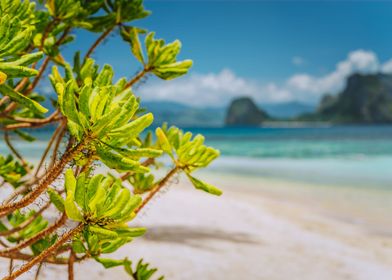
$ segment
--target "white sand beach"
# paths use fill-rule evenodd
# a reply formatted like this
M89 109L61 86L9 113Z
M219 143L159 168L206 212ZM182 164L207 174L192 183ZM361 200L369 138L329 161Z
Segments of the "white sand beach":
M206 174L210 181L220 186L225 191L221 197L215 197L193 189L183 178L162 191L133 223L148 228L147 236L135 240L110 257L119 258L127 256L132 260L137 260L142 257L156 267L168 279L264 279L268 280L293 279L344 279L367 280L371 279L384 280L392 279L392 223L386 223L390 216L381 203L374 213L365 210L360 201L361 189L355 194L358 204L350 202L348 190L318 188L316 192L310 192L306 185L232 176L219 176ZM103 269L100 264L88 261L76 266L76 279L130 279L122 268ZM40 279L67 279L65 272L66 267L55 267L47 265ZM34 272L31 272L21 279L34 279ZM3 258L1 271L6 271L7 263ZM380 198L390 199L380 193L373 196ZM368 201L374 201L371 196L366 195ZM367 216L355 209L362 209Z

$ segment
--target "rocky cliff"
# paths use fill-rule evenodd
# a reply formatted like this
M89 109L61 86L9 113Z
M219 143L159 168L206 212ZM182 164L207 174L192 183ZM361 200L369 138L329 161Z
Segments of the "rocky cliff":
M247 97L242 97L232 101L227 112L225 122L226 126L257 126L261 125L261 123L269 118L268 114L258 108L251 98Z

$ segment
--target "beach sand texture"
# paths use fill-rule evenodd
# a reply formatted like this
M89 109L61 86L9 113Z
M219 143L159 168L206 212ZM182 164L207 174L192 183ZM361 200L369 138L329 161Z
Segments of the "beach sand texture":
M329 203L324 199L318 201L304 194L306 187L291 185L292 192L301 195L288 195L287 188L288 184L262 180L251 180L244 177L211 176L210 180L222 187L225 192L221 197L215 197L194 189L184 180L170 186L160 193L150 205L133 221L135 225L148 227L148 232L145 237L136 239L128 245L124 247L110 257L119 258L127 256L132 260L137 260L142 257L156 267L168 279L264 279L268 280L305 279L324 279L387 280L392 279L392 223L383 226L383 216L368 220L373 223L366 224L356 217L355 207L341 215L338 203ZM76 279L130 279L122 268L103 269L100 264L88 261L76 266ZM57 267L46 265L46 269L41 275L40 279L67 279L65 267ZM2 276L7 269L8 261L2 258L1 265ZM34 279L34 270L20 279ZM335 197L339 196L341 190L336 190Z

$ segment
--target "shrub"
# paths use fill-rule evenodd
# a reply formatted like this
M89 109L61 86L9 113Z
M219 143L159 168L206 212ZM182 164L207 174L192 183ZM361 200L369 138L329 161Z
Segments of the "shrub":
M178 128L164 126L156 128L154 138L151 131L145 132L153 121L153 115L139 106L140 100L133 92L134 85L150 74L164 80L174 79L187 73L192 64L191 60L177 61L182 44L178 40L167 44L163 39L156 39L154 33L132 25L134 20L147 17L150 13L144 9L142 0L52 0L35 2L14 0L0 0L0 92L3 96L0 102L0 125L11 155L0 156L0 172L3 193L13 191L0 205L0 256L10 259L10 270L4 279L14 279L38 265L37 277L43 263L68 264L69 279L73 279L73 264L88 259L94 259L106 268L122 266L132 279L150 279L156 271L141 260L134 266L128 259L116 260L104 257L145 233L146 229L133 226L131 222L143 208L170 180L176 174L184 172L194 187L215 195L222 194L219 189L194 177L193 171L206 167L219 155L218 151L205 145L203 136L182 131ZM98 46L113 32L119 32L125 43L130 45L130 51L140 64L140 70L132 79L122 78L113 83L114 72L110 65L100 66L90 57ZM55 128L39 163L34 166L24 159L24 155L18 152L12 142L13 137L19 137L23 141L34 142L31 131L46 126ZM71 64L62 54L63 47L74 40L73 31L81 29L100 34L98 38L86 51L84 57L77 51ZM51 65L52 69L49 78L56 96L51 114L42 104L44 96L40 94L38 85ZM157 177L155 170L163 164L158 161L164 154L170 159L166 176ZM97 162L102 162L110 170L103 174L94 171ZM46 213L57 212L60 217L53 223L48 222ZM25 262L19 266L13 266L18 259ZM145 37L144 43L139 39Z

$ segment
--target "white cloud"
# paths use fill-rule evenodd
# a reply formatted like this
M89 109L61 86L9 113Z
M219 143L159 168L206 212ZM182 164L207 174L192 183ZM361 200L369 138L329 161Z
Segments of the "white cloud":
M234 97L241 95L251 96L257 99L258 85L252 82L237 76L231 71L226 68L217 74L211 73L204 75L198 74L194 74L188 77L184 77L173 81L166 82L158 81L152 84L141 87L139 91L140 95L145 100L167 100L176 101L197 106L217 106L221 103L225 104Z
M391 59L387 61L382 65L381 70L382 72L387 73L392 73L392 59Z
M168 82L155 82L145 85L139 89L139 93L143 100L169 100L197 106L217 106L226 105L232 98L240 96L251 96L258 102L262 103L291 101L295 100L307 102L318 102L319 98L325 93L336 93L344 88L347 77L354 73L358 73L367 74L380 72L387 73L392 73L392 59L381 64L376 54L372 51L360 50L356 50L349 53L346 59L337 63L334 70L322 76L317 76L304 73L299 73L290 77L285 81L280 83L272 82L262 84L255 81L249 80L238 76L229 69L225 69L218 73L200 74L195 74L172 81Z

